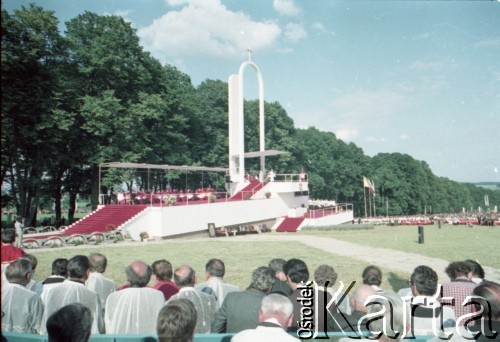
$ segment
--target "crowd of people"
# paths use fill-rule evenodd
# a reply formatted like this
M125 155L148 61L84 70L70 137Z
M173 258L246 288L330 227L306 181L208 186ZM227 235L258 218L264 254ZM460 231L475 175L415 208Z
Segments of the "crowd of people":
M50 341L85 341L93 334L157 334L159 341L193 341L195 334L218 333L232 333L232 341L297 341L301 338L312 338L332 332L344 333L347 338L389 340L400 339L406 336L434 336L438 338L448 337L452 333L459 337L479 333L476 337L490 339L500 326L500 285L485 279L484 270L478 262L471 260L451 262L445 270L450 279L439 286L437 272L427 265L420 265L412 271L407 287L396 293L385 286L381 269L374 265L367 266L360 276L361 282L348 284L337 282L338 275L332 265L323 264L311 272L305 261L295 258L287 260L276 258L255 269L250 276L250 283L245 290L224 281L226 267L222 260L214 258L207 261L203 281L192 267L185 263L174 268L168 260L158 259L150 265L140 260L133 261L125 270L127 282L119 285L106 277L107 259L104 254L76 255L69 259L57 258L52 262L52 273L48 278L37 281L33 279L38 260L15 245L15 229L2 229L2 332L34 334L47 334Z
M486 218L493 223L490 225L500 225L500 213L489 213L486 217L482 214L478 213L468 213L460 214L448 213L450 214L430 215L413 215L391 216L386 217L384 216L377 216L373 217L359 218L358 222L363 223L385 225L429 225L441 223L443 224L462 225L481 225L485 223Z

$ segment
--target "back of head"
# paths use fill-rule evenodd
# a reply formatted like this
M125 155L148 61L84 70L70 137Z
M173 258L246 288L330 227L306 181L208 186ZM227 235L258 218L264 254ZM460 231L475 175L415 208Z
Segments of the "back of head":
M496 321L500 321L500 284L494 282L488 281L483 281L482 283L475 287L472 293L474 301L478 302L478 304L484 309L483 318L490 320ZM475 299L474 296L480 297Z
M469 267L471 269L472 275L478 278L483 279L485 278L485 274L484 270L480 264L476 261L469 259L467 260L465 260L465 262Z
M225 274L225 266L223 261L219 259L210 259L205 266L206 271L210 276L215 277L223 278Z
M68 260L64 258L58 258L53 261L52 266L52 270L51 274L60 276L67 277L68 273Z
M410 281L411 285L415 286L417 293L415 294L426 296L433 296L437 292L438 280L438 276L436 272L431 268L422 264L421 266L416 267L411 276Z
M164 259L162 259L154 262L153 262L151 266L153 274L155 275L158 280L167 281L172 279L173 272L172 270L172 266L170 262Z
M15 242L16 237L16 233L15 229L11 228L1 229L1 235L2 243L11 244L14 242Z
M30 274L32 273L32 265L30 261L24 258L20 258L10 263L8 268L5 271L5 275L7 279L10 283L17 283L25 285L31 280Z
M25 254L22 258L26 259L31 262L32 266L32 270L34 271L36 269L38 262L37 258L34 255L30 254Z
M363 284L370 285L380 286L382 282L382 272L379 267L373 265L369 265L371 266L366 267L363 272L362 274Z
M314 275L314 280L318 285L323 286L333 286L337 280L337 276L338 276L333 267L332 267L328 265L321 265L315 270Z
M261 266L256 269L252 272L251 282L249 287L256 290L267 293L272 287L275 281L275 275L271 268L265 266Z
M196 281L196 274L194 270L191 266L187 265L181 265L175 270L174 277L175 283L180 287L193 287Z
M104 273L107 267L107 259L103 254L97 253L91 253L88 258L90 263L90 268L92 272Z
M279 272L283 272L283 268L285 263L286 263L286 260L278 258L275 258L270 261L268 265L275 273Z
M84 305L79 303L72 303L61 308L49 317L46 324L49 342L87 342L90 336L93 319L90 309Z
M309 272L306 263L300 259L292 258L285 263L283 267L283 271L292 282L297 284L302 282L306 282L309 278Z
M266 320L270 318L273 318L277 320L283 328L287 329L291 317L293 312L293 305L289 298L283 295L279 294L269 294L262 299L260 310L260 315L259 319L261 322Z
M458 278L463 277L467 277L471 270L471 269L468 265L468 264L462 261L456 261L458 262L453 262L448 265L445 270L445 271L448 276L452 281Z
M131 288L132 287L137 287L141 288L147 286L151 278L152 272L152 268L144 262L138 260L131 263L125 270L126 276Z
M81 279L82 278L86 278L88 274L88 272L90 268L90 263L88 257L84 255L76 255L69 260L68 265L68 273L71 278Z
M370 305L368 311L370 314L381 313L381 315L376 317L384 317L382 318L378 318L369 324L369 330L373 333L380 334L379 340L400 340L406 330L405 319L410 313L405 312L406 308L400 296L393 292L385 292L383 296L378 296Z
M159 342L187 342L192 341L197 319L197 312L192 302L184 298L172 300L160 310L157 321L157 331Z

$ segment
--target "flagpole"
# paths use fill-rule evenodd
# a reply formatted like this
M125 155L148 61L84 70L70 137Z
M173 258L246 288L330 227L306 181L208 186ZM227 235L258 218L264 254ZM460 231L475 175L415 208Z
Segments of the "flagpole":
M368 201L369 205L369 214L371 218L372 216L372 203L370 193L369 191Z
M363 187L364 199L364 207L365 219L367 216L367 210L366 195L366 191L365 189L367 188Z
M374 216L376 216L376 204L375 197L375 193L373 193L373 202L374 212Z

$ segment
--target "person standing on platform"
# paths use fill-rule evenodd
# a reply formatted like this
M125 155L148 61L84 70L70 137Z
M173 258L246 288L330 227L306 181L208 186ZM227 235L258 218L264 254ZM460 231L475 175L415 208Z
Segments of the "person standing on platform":
M22 243L24 230L24 218L23 218L20 216L18 216L14 225L17 237L16 236L15 245L16 247L20 248L22 247Z

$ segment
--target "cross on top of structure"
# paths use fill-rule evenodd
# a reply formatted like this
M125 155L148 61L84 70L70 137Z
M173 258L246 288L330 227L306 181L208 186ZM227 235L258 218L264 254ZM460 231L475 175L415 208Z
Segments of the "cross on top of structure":
M253 52L254 51L249 48L247 48L248 54L248 58L250 62L251 60L251 55Z

